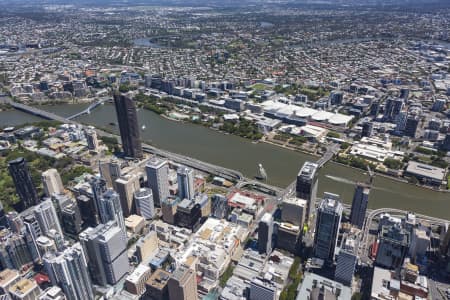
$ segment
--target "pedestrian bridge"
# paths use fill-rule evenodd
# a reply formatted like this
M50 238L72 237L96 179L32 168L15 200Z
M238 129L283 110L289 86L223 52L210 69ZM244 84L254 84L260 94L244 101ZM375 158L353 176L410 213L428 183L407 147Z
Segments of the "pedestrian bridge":
M101 105L105 102L109 100L109 98L105 98L93 103L88 107L84 110L71 116L67 117L68 120L71 120L76 118L82 115L86 114L90 114L92 112L90 111L94 109L98 106Z

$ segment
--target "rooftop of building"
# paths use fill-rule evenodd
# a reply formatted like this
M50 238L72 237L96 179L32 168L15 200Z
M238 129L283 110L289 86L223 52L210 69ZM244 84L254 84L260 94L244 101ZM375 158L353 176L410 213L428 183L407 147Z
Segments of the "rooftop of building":
M446 173L446 169L440 168L434 166L428 165L413 161L409 161L406 171L406 172L429 178L431 178L435 180L442 181L444 178Z
M280 229L284 231L288 231L294 233L298 233L300 231L300 227L290 223L286 222L282 222L281 224L280 222L279 229Z
M125 219L125 226L131 228L133 228L139 225L144 222L145 222L145 220L142 216L136 215L131 215Z
M158 158L157 157L153 157L147 161L146 166L151 168L158 169L162 167L166 164L167 164L167 160Z
M340 213L343 209L342 203L341 203L339 195L330 193L324 193L324 196L322 201L319 206L319 209L325 211L336 213Z
M372 285L371 292L372 296L379 297L377 298L392 296L391 292L395 293L396 292L400 291L400 282L392 277L392 271L378 267L375 267L373 272Z
M139 264L131 274L126 277L126 280L134 284L136 284L139 282L143 275L150 272L151 269L147 266L142 264Z
M184 265L180 265L172 274L172 279L176 280L180 282L185 281L187 280L189 275L193 273L194 271L188 267Z
M152 195L152 190L149 188L140 188L138 191L134 192L134 197L140 198L150 196L148 195Z
M182 201L178 203L178 207L181 208L187 209L191 208L194 204L194 202L188 199L183 199Z
M317 300L321 299L328 300L336 299L337 300L344 300L351 299L352 295L352 291L350 287L347 287L337 282L313 273L306 273L302 282L298 289L298 292L296 300L305 300L303 299Z
M241 227L239 226L224 220L220 220L215 218L208 218L205 222L199 229L195 235L196 238L203 240L212 242L217 243L230 240L234 241L236 236L241 229Z
M172 274L162 269L157 269L150 277L145 284L159 290L163 289L166 285Z
M193 169L190 168L183 165L182 165L178 167L177 172L179 174L186 175L191 174L193 173Z
M61 300L66 299L63 293L61 288L57 286L52 286L45 290L43 294L44 298L40 298L40 300L42 299L45 300L51 300L49 299L56 300Z
M244 295L244 291L248 286L248 281L244 280L233 275L227 282L220 295L221 299L230 300L240 299L245 299L243 295Z
M295 197L288 197L283 200L283 204L285 203L298 206L305 207L306 207L307 203L308 202L304 199L299 198Z
M6 269L0 272L0 287L4 287L8 285L13 281L20 277L19 271L10 269Z
M25 278L18 281L18 282L9 288L10 293L12 293L16 295L26 295L31 291L37 287L37 283L33 281Z
M410 235L408 231L404 228L402 228L399 224L396 224L392 225L386 225L382 226L381 232L380 235L380 239L388 240L407 245L410 241Z
M238 192L237 193L233 193L235 194L229 199L229 202L233 203L239 206L248 207L255 205L256 200L250 197L244 195Z
M311 180L315 177L317 169L318 169L318 164L312 162L308 162L308 161L304 163L298 174L298 176L300 176Z
M257 285L271 290L276 291L277 289L276 285L270 280L265 279L261 277L255 277L251 282L251 284Z
M271 214L269 213L265 213L261 219L261 222L267 223L268 224L272 222L273 218Z

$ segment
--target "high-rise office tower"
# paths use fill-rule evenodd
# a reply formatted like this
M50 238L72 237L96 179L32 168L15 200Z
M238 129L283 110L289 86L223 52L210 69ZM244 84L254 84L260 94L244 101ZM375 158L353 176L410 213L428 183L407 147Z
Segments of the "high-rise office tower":
M380 102L378 101L374 101L371 106L370 109L370 116L375 116L375 117L379 114L380 108Z
M74 202L73 201L73 200L69 194L61 193L63 194L53 194L51 198L50 198L52 201L57 213L58 217L61 218L61 213L63 208L68 205Z
M442 150L446 151L450 151L450 133L447 133L442 143L441 148Z
M136 206L137 214L143 217L147 220L149 220L153 218L155 213L152 190L148 188L142 188L140 189L134 193L134 197Z
M8 226L11 231L15 233L20 233L24 224L24 223L20 215L15 211L10 211L12 212L8 212L6 216L7 218ZM25 212L29 214L29 212L25 211Z
M51 239L45 236L40 236L36 241L37 243L40 256L42 257L48 252L56 252L57 250L55 242Z
M400 113L403 109L405 104L404 103L404 99L398 98L400 99L396 99L388 98L385 103L384 110L384 118L391 121L395 119Z
M322 201L318 209L316 225L316 232L314 238L314 255L319 258L333 263L338 234L343 210L339 195L329 193L325 193Z
M401 111L400 113L396 115L392 121L396 124L395 131L395 132L400 133L401 133L405 130L406 126L407 116L407 112L405 111Z
M337 256L337 260L335 274L335 280L347 286L351 286L352 281L357 262L356 247L356 240L352 237L347 237L343 242L338 255Z
M20 270L23 265L29 264L33 262L33 259L30 252L24 235L15 233L3 237L0 241L0 268L7 268Z
M363 123L362 128L361 137L371 137L373 134L373 123L369 121Z
M99 147L99 142L98 140L96 131L93 129L87 129L86 131L85 129L86 141L87 139L88 148L89 150L97 152Z
M123 150L126 157L133 158L142 158L143 154L141 142L140 137L140 129L138 123L135 104L133 100L128 97L123 95L115 94L114 99L116 110L122 144Z
M162 217L163 221L169 224L175 224L177 216L177 209L179 202L180 204L180 198L175 198L169 197L167 198L161 202L160 207L161 205Z
M399 224L395 224L393 225L386 225L382 226L381 232L379 236L379 244L375 261L377 265L390 269L395 269L399 267L403 264L403 261L408 253L408 249L410 248L411 238L410 232Z
M197 287L196 276L195 271L183 265L175 270L172 276L168 281L169 299L172 300L198 300L197 291Z
M195 231L199 228L202 215L201 210L200 204L194 202L186 199L177 204L175 220L177 226L181 227L188 228L193 231Z
M282 222L287 222L302 228L304 224L307 205L307 201L303 199L293 197L291 198L287 198L283 200L282 205L282 213L281 218Z
M41 260L41 256L38 250L37 239L42 236L42 232L38 222L33 212L25 211L29 214L22 216L23 220L23 227L26 230L20 229L23 233L24 231L24 236L29 250L31 255L34 262L38 262Z
M52 229L56 230L59 234L63 235L56 210L51 200L47 199L39 204L34 208L34 212L36 219L38 222L42 232L44 235L48 235L50 230Z
M93 201L91 202L89 206L90 206L95 210L94 215L96 221L95 224L100 224L101 220L99 209L99 204L101 196L105 193L107 189L107 185L105 180L101 177L92 177L89 182L91 186L92 192L92 197Z
M99 222L99 218L97 212L96 205L94 204L95 200L91 197L89 197L85 195L80 195L76 197L76 199L77 203L83 223L83 228L90 227L95 227Z
M331 105L340 105L342 104L344 99L344 95L342 91L333 91L330 95L330 99Z
M301 227L285 222L281 222L278 227L277 236L277 248L282 249L294 254L298 254L300 238L301 234Z
M419 117L417 116L411 115L407 117L405 126L404 135L415 139L417 131L419 124Z
M169 168L168 163L166 160L155 158L153 158L148 161L146 165L146 169L148 185L151 189L153 193L154 204L157 206L160 206L162 201L164 201L169 195L169 191L168 174Z
M133 194L140 189L140 184L138 175L130 174L120 178L115 181L116 185L116 190L120 197L121 204L124 216L127 217L135 212L135 206Z
M400 98L407 100L408 100L410 90L407 88L401 88L400 91L399 99Z
M8 226L8 224L4 208L2 203L0 201L0 229L3 228L9 227Z
M223 195L219 194L215 194L211 196L211 203L212 201L211 208L211 215L219 219L227 219L231 208L228 205L228 199Z
M178 192L178 196L182 199L187 199L192 200L194 196L194 173L192 169L184 166L182 166L178 168L177 172Z
M121 177L121 166L118 160L112 159L114 160L103 161L99 162L99 168L101 176L101 177L105 179L107 184L107 187L116 189L115 181L119 178Z
M273 218L271 214L269 213L265 213L261 219L258 226L258 247L259 253L261 253L270 254L272 250L272 244L273 222Z
M296 196L307 201L306 217L306 221L309 221L312 213L315 208L316 197L318 184L317 175L318 165L314 163L310 162L305 162L297 176L296 189Z
M356 186L351 208L350 221L351 224L361 229L363 227L366 213L367 209L370 189L368 185L359 182Z
M25 209L37 204L39 200L37 192L34 184L32 180L31 173L24 158L22 157L13 160L8 162L9 171L15 185L16 191L20 199L20 203L17 207L17 210L22 211Z
M54 241L56 247L58 251L61 251L66 248L64 237L61 232L58 231L54 229L50 229L48 232L47 236Z
M92 284L88 272L87 261L85 257L80 243L75 243L74 245L59 253L54 253L50 252L45 255L43 259L45 269L53 285L57 285L61 287L68 300L87 300L94 299L94 294L92 288Z
M115 221L117 225L121 228L122 232L126 234L126 230L124 218L119 195L113 189L109 189L103 193L100 199L99 206L99 212L100 218L102 223L105 224L111 221Z
M445 109L445 108L447 101L446 99L436 99L432 106L431 111L438 112L440 112Z
M44 189L45 195L50 198L53 194L60 194L64 192L64 187L60 176L57 170L52 168L53 169L49 169L42 173L42 181Z
M81 232L82 220L79 208L76 204L75 202L71 202L71 203L67 205L62 209L61 214L61 224L65 233L68 233L73 235L77 235Z
M82 232L79 236L85 254L88 261L88 266L93 282L102 286L113 285L122 279L129 272L129 264L127 254L127 242L125 236L120 227L118 227L114 221L112 221L105 224L101 224L94 228L89 228Z

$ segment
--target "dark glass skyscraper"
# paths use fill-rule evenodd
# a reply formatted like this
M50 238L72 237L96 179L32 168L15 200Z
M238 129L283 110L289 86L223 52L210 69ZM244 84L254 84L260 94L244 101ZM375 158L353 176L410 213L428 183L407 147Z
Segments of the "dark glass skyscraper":
M367 209L370 189L367 185L360 183L359 182L356 186L351 209L350 220L351 224L357 226L358 228L362 228L364 224L365 217Z
M14 160L9 161L8 165L9 171L15 185L16 191L20 199L20 203L15 207L18 211L22 211L38 203L38 195L35 187L32 180L31 174L26 163L25 158L21 157Z
M316 231L314 238L314 253L315 257L325 260L329 262L333 262L341 220L343 209L339 195L329 193L325 193L317 212Z
M138 123L135 105L132 99L126 96L119 94L115 94L114 99L122 144L123 150L126 157L135 158L142 158L143 156Z
M317 173L318 165L311 162L305 162L297 176L296 187L296 197L303 199L307 201L306 220L309 220L312 212L315 208L315 206L318 183L317 177L318 171Z

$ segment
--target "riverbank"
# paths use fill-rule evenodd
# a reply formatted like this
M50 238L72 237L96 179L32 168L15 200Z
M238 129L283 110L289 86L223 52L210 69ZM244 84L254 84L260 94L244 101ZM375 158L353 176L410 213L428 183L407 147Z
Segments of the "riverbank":
M373 172L378 176L383 176L383 177L394 181L403 183L418 187L424 189L439 192L445 193L449 193L450 190L441 188L436 189L435 187L413 183L409 181L403 177L398 177L381 172L375 168L372 168L372 172ZM285 149L313 156L317 158L323 157L315 151L308 151L299 147L295 147L285 144L281 144L267 139L267 136L263 136L261 139L255 140L249 139L244 137L241 137L247 139L255 143L262 142ZM179 122L183 123L187 122L196 125L200 125L209 129L220 132L225 134L229 134L231 133L209 126L203 122L199 123L193 122L191 119L181 120L173 118L164 113L159 115L171 121ZM367 170L366 167L362 168L355 167L348 164L341 163L334 157L331 159L334 163L357 170L365 172ZM234 135L240 137L239 135Z
M212 130L203 126L196 126L188 122L173 122L147 110L141 109L137 112L139 123L146 126L146 130L141 131L141 139L148 141L157 148L180 154L212 164L240 171L246 178L251 178L257 174L258 164L262 164L268 175L268 184L283 188L292 183L301 167L305 161L315 161L319 157L290 150L263 142L254 143L250 140ZM448 193L439 193L380 176L376 176L373 183L368 208L373 209L391 207L415 212L426 215L448 219L448 211L450 211L450 201ZM355 184L359 181L367 181L368 177L366 172L330 161L319 170L318 179L318 197L322 196L324 192L339 194L344 204L350 205L353 198ZM109 124L117 121L114 105L105 103L88 114L76 118L77 122L105 129L118 135L119 131L118 127ZM24 112L14 110L10 112L0 112L0 126L15 125L35 121L42 121L42 119ZM40 108L62 116L69 116L77 113L89 106L85 104L75 104L73 105L57 105Z
M254 144L267 144L282 149L293 152L311 156L313 161L321 157L321 156L314 152L305 150L298 147L291 147L282 145L266 139L254 140L236 135L231 134L236 137L242 138ZM49 105L41 105L44 110L49 110L62 116L66 116L70 115L69 109L61 109L61 107L70 108L78 112L86 108L88 104L86 103L66 103L62 104L56 103ZM403 178L397 177L380 172L374 169L371 170L376 174L392 181L410 185L425 190L446 194L450 192L450 190L442 189L437 190L435 188L409 182ZM211 126L204 125L206 124L194 122L190 119L184 120L179 120L166 115L167 114L157 114L163 119L178 124L189 124L193 126L198 125L203 125L201 126L197 126L215 132L219 132L224 135L231 135L230 133ZM351 169L365 172L367 168L360 168L348 165L348 164L338 162L334 157L331 162ZM112 133L118 129L116 128L111 128L110 121L109 123L99 127L104 130ZM154 144L152 139L143 139L148 143L153 145ZM143 107L140 110L148 111L150 113L155 113L151 110ZM16 123L16 118L13 118L11 125L21 125ZM84 124L91 125L90 122L83 122ZM11 114L17 114L17 111L12 111ZM39 120L29 120L30 121L40 121ZM144 123L147 128L148 124ZM25 123L29 123L28 119ZM112 107L111 105L104 105Z

